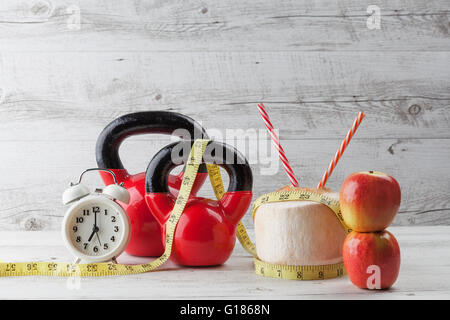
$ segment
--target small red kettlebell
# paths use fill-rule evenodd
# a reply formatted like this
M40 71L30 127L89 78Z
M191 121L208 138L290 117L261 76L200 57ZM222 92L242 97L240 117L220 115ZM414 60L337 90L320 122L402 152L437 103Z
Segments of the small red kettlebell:
M144 200L145 196L145 173L131 174L124 168L119 156L119 147L124 140L131 136L141 134L171 134L178 129L185 129L178 132L180 137L188 140L207 135L201 125L191 118L178 113L163 111L149 111L126 114L116 119L106 126L97 139L96 148L96 156L98 167L112 170L117 178L118 183L122 183L129 192L130 200L129 204L121 203L130 218L131 226L131 237L126 252L132 255L141 256L160 256L164 251L160 226L151 213ZM167 180L171 192L176 196L180 187L183 176L183 171L178 175L170 175ZM207 177L207 172L205 166L201 166L199 171L201 171L193 187L193 194L196 194ZM114 183L110 174L100 173L104 183L108 185Z
M207 266L223 264L229 258L235 245L237 225L251 204L252 196L252 171L245 157L236 149L226 144L210 140L203 157L203 163L215 163L224 168L228 174L230 179L228 189L220 201L199 197L191 194L175 230L173 246L170 259L177 264L188 266ZM163 243L165 243L165 225L168 220L177 198L169 192L168 183L169 172L177 165L173 163L186 163L190 148L190 142L183 141L178 143L173 143L160 150L151 161L146 172L146 201L152 213L163 228ZM177 157L173 151L175 147L180 148L180 144L185 144L181 149L185 152Z

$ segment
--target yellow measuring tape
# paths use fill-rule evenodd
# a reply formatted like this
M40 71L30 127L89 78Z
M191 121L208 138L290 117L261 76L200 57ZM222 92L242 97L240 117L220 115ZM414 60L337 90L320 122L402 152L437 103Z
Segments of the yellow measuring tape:
M165 251L163 255L148 263L135 265L127 265L111 263L99 263L83 264L52 262L26 262L10 263L0 262L0 276L30 276L34 275L49 276L78 276L82 277L91 276L104 276L136 274L149 272L158 268L169 259L172 249L174 235L177 224L183 212L188 199L206 147L209 141L200 139L195 141L189 156L180 190L166 227ZM237 237L244 249L254 257L256 273L260 275L280 278L306 280L331 278L343 275L345 271L342 263L330 265L310 266L293 266L272 264L258 260L255 246L251 241L243 224L239 222L236 233ZM253 203L252 214L254 215L259 206L265 203L284 201L305 200L319 202L329 207L336 215L347 230L341 216L338 202L323 195L307 191L289 191L285 192L276 192L261 196ZM225 192L219 168L216 164L207 164L208 174L216 196L219 201Z
M166 231L165 250L163 255L148 263L135 265L128 265L109 263L98 263L84 264L49 262L35 262L13 263L0 263L0 276L26 276L35 275L58 276L99 276L122 275L136 274L148 272L157 268L166 262L169 258L171 253L175 229L178 222L183 212L189 196L202 159L203 154L209 140L196 140L190 152L179 194L167 223Z
M274 264L262 261L257 257L256 248L250 239L246 230L241 221L237 227L236 234L239 241L246 251L253 255L256 274L263 276L286 279L297 280L316 280L334 278L345 275L345 271L343 263L330 264L324 265L290 265ZM269 203L287 201L311 201L323 204L330 208L344 227L348 234L352 230L346 226L342 217L338 201L327 196L327 195L305 190L292 190L294 191L274 192L260 196L252 205L252 216L254 217L257 210L262 204ZM220 174L220 169L215 165L207 165L210 178L216 196L219 200L225 192Z
M339 277L345 275L345 269L342 262L334 264L318 265L288 265L274 264L262 261L254 254L255 272L260 275L270 277L297 280L314 280L327 279ZM274 192L260 196L252 205L252 215L254 216L260 206L266 203L289 201L311 201L320 203L329 207L341 223L347 233L351 232L351 229L347 227L343 220L338 201L327 196L313 191L303 190L294 190L290 191Z

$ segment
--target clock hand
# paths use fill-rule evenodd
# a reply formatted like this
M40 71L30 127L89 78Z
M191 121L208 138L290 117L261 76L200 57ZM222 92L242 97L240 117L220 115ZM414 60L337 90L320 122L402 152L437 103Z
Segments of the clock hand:
M98 242L100 245L101 247L102 243L100 240L100 238L98 234L98 233L100 230L97 226L97 231L96 229L95 233L97 237Z
M89 242L91 241L93 236L94 236L94 234L98 232L99 228L98 230L97 223L97 218L95 210L94 212L94 224L92 233L89 238L88 241Z
M97 230L96 234L98 241L101 247L101 244L102 246L98 233L98 227Z
M94 220L94 230L96 234L98 241L101 247L101 243L98 233L99 229L97 225L97 217L96 213L97 213L95 210L94 215L95 213Z
M97 227L94 227L92 232L88 240L88 242L90 242L95 233L99 230L98 229Z

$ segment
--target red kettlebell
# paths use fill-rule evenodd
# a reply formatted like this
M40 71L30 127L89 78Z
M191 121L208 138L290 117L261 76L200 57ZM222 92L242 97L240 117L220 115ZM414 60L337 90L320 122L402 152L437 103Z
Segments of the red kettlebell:
M177 132L181 138L190 140L199 137L207 135L201 125L191 118L178 113L163 111L147 111L127 114L116 119L106 126L99 136L96 145L96 156L98 167L108 169L114 172L119 182L129 191L130 201L128 205L121 203L130 218L131 224L131 237L126 252L132 255L141 256L160 256L164 251L160 226L150 211L144 200L145 196L145 173L131 174L124 168L119 156L119 147L124 140L131 136L141 134L171 134L178 129L184 129ZM168 184L171 192L176 196L180 187L183 176L183 171L178 175L169 175ZM198 170L201 171L193 187L193 193L196 194L207 177L205 165ZM114 183L110 174L100 173L104 183L108 185Z
M198 197L191 194L175 230L173 246L170 259L177 264L188 266L207 266L223 264L230 256L234 247L236 239L236 229L237 225L251 204L252 196L252 171L245 157L233 147L216 141L211 141L207 146L203 159L203 163L215 163L224 168L228 174L230 179L228 189L220 201ZM165 244L165 227L177 198L169 192L168 183L169 172L179 163L186 163L190 148L190 142L183 141L178 143L173 143L160 150L151 161L146 172L146 202L156 219L163 227L163 241ZM175 155L174 148L179 148L182 144L183 155Z

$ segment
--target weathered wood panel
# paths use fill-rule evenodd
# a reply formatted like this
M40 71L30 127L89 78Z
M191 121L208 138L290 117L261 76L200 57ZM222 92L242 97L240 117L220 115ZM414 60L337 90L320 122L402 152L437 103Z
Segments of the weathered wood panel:
M449 52L405 53L394 52L352 53L347 52L215 53L176 52L175 53L3 53L0 57L0 82L4 97L0 110L3 131L0 140L18 139L23 140L52 140L72 132L72 139L91 139L97 136L100 129L117 116L133 111L167 109L185 113L202 122L208 128L263 128L256 108L257 102L264 101L270 109L274 122L280 126L282 139L341 139L360 109L368 115L356 138L449 138L450 108L450 71L449 66L450 56Z
M66 209L61 203L61 195L70 182L77 179L83 169L95 166L94 148L96 140L84 141L56 140L51 142L45 141L1 141L0 148L9 152L2 153L0 173L3 182L0 191L0 230L35 230L58 229ZM359 139L352 142L328 183L329 188L338 190L345 177L354 171L375 169L387 172L397 178L402 188L403 196L400 212L395 221L396 225L420 225L449 224L450 198L448 194L450 187L450 162L442 159L450 159L450 139ZM301 184L307 186L316 186L338 146L338 140L288 140L283 143ZM255 197L274 190L289 183L273 149L266 152L253 141L246 146L228 140L246 154L253 168ZM154 153L169 142L169 138L156 140L150 139L146 142L134 138L124 144L121 153L125 165L132 172L144 171ZM94 173L85 181L93 187L102 185ZM202 191L202 195L213 196L209 185ZM244 220L247 227L253 227L249 213Z
M136 1L120 0L116 1L62 0L22 0L18 1L3 1L0 5L0 35L2 51L128 51L132 50L143 51L198 51L321 50L342 50L347 51L362 50L439 51L448 49L450 3L445 0L419 1L401 0L396 1L382 0L374 2L369 0L271 1L264 0L248 1L233 0L219 1L205 0L173 1ZM370 30L367 26L367 20L373 14L366 9L371 5L377 5L381 11L381 29Z
M448 36L450 4L447 0L417 1L377 1L381 11L381 30L369 30L366 26L368 1L347 0L293 1L278 2L266 0L247 2L232 0L220 1L113 1L21 0L0 2L0 173L5 181L0 189L0 230L27 230L58 229L64 210L59 198L63 190L86 167L95 166L94 151L95 139L103 127L114 118L125 113L143 110L169 109L187 114L200 121L212 133L224 133L225 129L264 129L255 107L260 100L266 103L297 174L305 185L315 185L357 112L363 110L367 116L328 185L336 189L347 174L356 170L373 168L389 172L399 179L404 191L404 200L396 224L450 224L449 206L450 198L446 192L449 188L450 61ZM134 172L143 170L153 153L169 141L160 137L136 137L124 145L122 152L126 164ZM261 169L268 165L253 161L256 195L271 191L287 182L281 169L275 176L261 174ZM80 10L81 29L76 29L76 12ZM252 159L255 149L243 150Z

